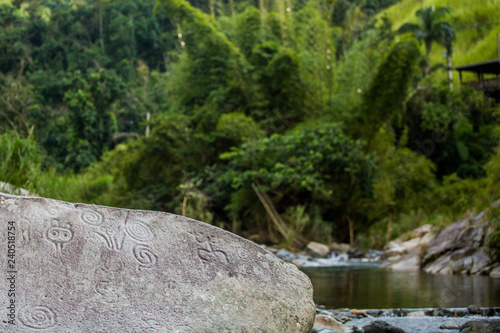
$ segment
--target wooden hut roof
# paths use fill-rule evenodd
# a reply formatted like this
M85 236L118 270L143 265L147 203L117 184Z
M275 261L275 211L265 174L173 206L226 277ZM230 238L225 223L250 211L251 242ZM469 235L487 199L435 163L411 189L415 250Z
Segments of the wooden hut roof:
M477 63L471 64L455 67L455 70L462 71L466 71L478 73L493 74L500 75L500 59L493 59L495 60L491 60Z

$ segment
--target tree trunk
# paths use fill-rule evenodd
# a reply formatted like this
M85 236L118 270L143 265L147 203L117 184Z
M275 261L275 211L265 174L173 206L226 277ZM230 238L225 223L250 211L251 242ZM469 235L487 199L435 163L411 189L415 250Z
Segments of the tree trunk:
M231 15L234 15L235 11L234 0L230 0L230 3Z
M389 214L388 219L387 229L386 232L385 243L388 244L391 238L392 232L392 214L393 213Z
M287 228L285 223L280 216L276 210L270 199L266 193L259 190L258 188L258 184L254 183L253 182L252 187L260 200L269 216L273 222L274 225L280 234L286 239L287 233Z
M186 216L187 204L188 199L187 196L184 196L183 200L182 209L182 216Z
M353 247L354 245L354 222L351 218L347 217L347 218L349 225L349 232L350 246Z
M214 0L209 0L210 14L213 17L215 17L215 11L214 4Z
M450 90L454 89L453 88L453 79L452 68L452 62L451 57L448 53L447 58L447 63L449 67L448 72L448 81Z
M103 5L102 0L100 0L99 3L99 31L100 41L101 51L104 52L104 48L103 31L103 15L102 10L103 12Z

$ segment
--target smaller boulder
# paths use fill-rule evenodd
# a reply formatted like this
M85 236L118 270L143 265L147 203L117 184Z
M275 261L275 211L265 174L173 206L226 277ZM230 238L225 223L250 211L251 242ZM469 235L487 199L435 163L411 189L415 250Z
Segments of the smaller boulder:
M482 313L482 312L481 308L475 305L471 305L468 307L468 311L470 315L481 315Z
M494 309L492 308L484 308L482 312L482 315L485 317L492 317L496 316L496 313Z
M444 308L439 308L434 310L433 316L438 317L454 317L454 311Z
M346 253L351 248L349 244L343 243L338 243L334 242L330 244L330 249L335 252L342 253Z
M392 257L393 261L383 267L397 271L418 271L420 268L420 251L418 250L411 253L404 255L397 257L399 258ZM391 258L388 259L391 260Z
M343 325L333 317L325 315L317 315L315 321L313 328L313 332L319 332L327 329L332 331L335 333L345 333L345 330Z
M360 258L364 257L364 253L358 248L352 248L346 253L348 254L350 258Z
M493 278L500 278L500 266L499 266L495 268L490 272L489 276Z
M408 316L408 317L413 318L418 318L425 317L426 315L424 311L419 310L419 311L410 312Z
M455 330L456 330L460 329L460 325L455 322L451 321L448 321L446 322L440 326L440 329Z
M400 328L393 326L388 323L384 321L381 321L377 320L372 322L372 323L368 325L363 327L364 332L367 333L406 333L405 331Z
M460 333L500 333L500 320L495 320L482 319L478 320L472 320L467 322L460 327Z
M318 258L325 258L329 255L330 250L328 246L317 242L311 242L306 246L306 251L312 256Z

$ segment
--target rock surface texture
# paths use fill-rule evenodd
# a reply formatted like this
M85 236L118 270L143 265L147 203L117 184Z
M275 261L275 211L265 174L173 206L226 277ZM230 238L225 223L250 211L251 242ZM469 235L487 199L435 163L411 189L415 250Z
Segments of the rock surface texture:
M0 243L5 252L0 257L0 266L3 273L0 285L3 291L0 297L5 313L7 304L15 304L13 326L5 315L0 323L0 332L252 332L310 332L314 323L315 311L310 280L293 265L285 263L259 246L228 232L194 220L166 213L132 210L68 203L40 198L28 198L0 194L0 218L3 230L0 234ZM7 258L7 244L15 244L14 257ZM15 297L8 296L6 290L15 286Z
M500 320L490 321L492 320L471 320L463 325L460 329L460 333L500 333Z
M490 274L491 277L500 277L500 263L488 255L487 240L488 234L492 229L492 224L487 213L484 211L478 214L473 215L447 226L435 235L430 227L424 226L413 231L411 236L417 237L405 241L398 239L389 243L385 252L381 257L389 262L383 266L395 270L414 270L423 269L428 273L451 274L480 274L485 275ZM492 204L499 205L500 201Z

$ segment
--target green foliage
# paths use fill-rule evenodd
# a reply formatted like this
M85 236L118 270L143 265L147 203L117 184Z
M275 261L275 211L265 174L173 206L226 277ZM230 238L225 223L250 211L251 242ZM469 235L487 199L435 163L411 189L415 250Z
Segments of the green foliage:
M244 56L249 59L252 53L252 50L254 46L260 43L261 39L262 30L261 21L261 15L259 11L254 7L248 7L244 12L238 15L235 19L237 23L236 34L235 38L236 42Z
M496 42L496 35L499 31L500 19L496 14L500 9L500 0L477 2L455 1L445 0L425 0L421 1L403 0L400 3L384 11L394 22L396 29L405 23L414 21L416 11L424 7L448 7L452 8L452 12L447 16L446 20L453 27L456 36L456 40L453 44L453 65L462 65L489 60L497 57ZM431 63L438 63L443 61L443 48L434 47L431 52L430 57ZM464 75L464 80L475 79L475 75L472 73ZM453 75L454 85L458 84L458 75ZM443 72L438 77L445 79L445 73Z
M0 119L3 119L0 123L0 130L7 131L13 131L20 134L23 137L27 137L33 130L35 116L39 111L40 106L35 101L35 97L31 86L24 78L14 79L10 76L6 77L2 77L0 73Z
M377 12L400 1L390 0L203 1L199 0L94 1L37 3L6 0L0 4L0 134L1 180L35 190L39 195L67 200L125 207L173 211L220 226L254 239L294 246L313 239L328 242L333 235L340 241L348 241L348 223L354 226L355 238L361 243L382 246L388 236L397 236L423 223L446 224L471 207L486 205L499 198L496 126L498 115L497 107L480 93L466 89L451 91L440 79L442 65L426 66L441 57L433 42L449 48L455 32L453 59L466 59L470 43L475 59L492 53L488 47L495 38L497 0L465 10L462 3L436 0L437 10L430 8L430 0L417 4L404 0L375 17ZM396 43L390 17L398 27L413 20L417 15L424 24L403 26L400 31L413 31L416 37L400 36ZM425 42L431 60L421 58L416 40ZM417 69L418 61L425 66L424 78ZM396 7L406 19L393 16ZM439 6L454 7L451 13ZM449 24L442 23L444 13Z
M391 28L391 24L388 20L383 20L380 27L366 31L362 39L354 43L345 54L345 58L341 61L337 69L336 74L337 89L333 98L333 106L335 113L340 120L348 122L358 115L359 107L361 100L360 96L367 91L373 79L382 60L385 58L394 38Z
M371 140L380 127L385 123L392 121L392 118L400 114L404 111L404 101L407 95L407 91L413 76L416 62L420 54L416 45L412 42L400 42L395 44L388 55L381 64L368 90L363 96L360 108L360 116L357 121L356 135L366 138Z
M282 135L276 134L264 140L245 143L239 148L222 155L223 160L230 160L229 169L220 180L226 183L229 178L235 189L250 188L257 183L260 189L270 193L277 193L279 198L278 211L282 210L282 205L297 204L306 205L310 219L329 220L335 224L342 222L341 216L352 213L349 209L355 209L353 205L358 200L372 197L373 159L363 153L361 143L352 140L345 136L337 125L329 124L313 130L297 130ZM239 191L232 198L232 203L229 207L233 216L240 216L251 206L249 202L242 204L240 193L249 193L249 190ZM251 220L244 225L249 229L253 228ZM295 224L291 231L298 229ZM233 200L238 200L238 204ZM321 207L318 212L317 207Z
M279 127L284 123L289 125L299 122L303 119L305 108L305 97L304 83L301 76L299 60L293 50L287 48L283 48L271 42L266 42L255 47L252 54L252 62L256 69L255 73L265 102L264 106L266 113L255 113L255 117L275 131L279 131Z
M500 199L500 150L498 146L495 148L495 152L491 158L486 164L485 167L487 174L487 179L486 177L487 183L486 190L487 192L485 196L487 198L487 202L492 202L496 200Z
M498 260L500 259L500 219L499 221L500 213L500 209L497 201L492 204L487 209L490 221L490 225L492 230L487 237L486 244L488 247L490 255L495 259Z
M420 25L409 23L404 24L399 28L398 33L413 33L419 42L423 41L426 49L426 55L429 56L433 43L436 42L445 47L450 57L452 53L452 42L456 39L454 30L448 22L441 21L439 20L452 11L449 7L436 7L433 6L417 10L416 15L420 22Z
M33 189L37 178L41 171L41 167L43 156L36 143L32 138L23 139L16 135L8 132L0 135L0 181L5 182L17 187L22 187L28 189Z
M229 140L232 144L232 146L237 146L247 140L261 139L264 135L263 132L251 117L239 112L235 112L222 115L219 119L216 129L216 133L223 138Z
M321 242L325 244L331 243L331 237L333 228L332 224L322 220L318 213L319 213L318 209L313 209L311 213L307 213L307 207L303 205L294 206L288 207L283 215L288 227L288 232L283 241L282 245L286 247L291 247L295 242L296 244L298 238L303 237Z
M78 170L87 166L98 159L106 148L111 147L113 133L117 131L116 121L114 116L109 110L110 106L116 99L122 88L114 72L102 70L96 73L90 73L86 78L82 78L80 72L76 72L71 87L65 94L64 101L69 110L69 124L70 128L69 137L69 151L65 162L66 166Z
M273 189L289 186L299 191L304 190L316 196L330 195L335 191L339 191L334 184L344 183L348 188L357 184L367 190L370 186L369 179L365 179L371 163L369 159L363 155L360 142L353 141L342 134L338 126L330 125L313 131L301 130L282 135L276 134L263 140L244 143L240 149L222 155L222 158L231 160L230 166L234 169L232 179L235 188L257 181Z
M177 188L182 183L184 172L189 170L189 164L195 161L190 151L191 133L189 126L189 121L185 116L177 115L156 117L155 121L156 125L152 131L150 137L144 137L138 140L131 141L126 145L121 145L116 149L106 154L102 161L90 170L93 174L111 173L114 182L113 186L116 205L152 209L164 209L173 211L177 197Z
M231 89L241 77L247 66L245 59L238 49L229 40L226 35L218 31L207 15L203 14L200 10L192 7L186 0L167 0L158 2L155 11L164 13L169 17L176 19L182 26L182 37L186 52L186 57L181 58L190 64L182 69L188 72L183 74L187 88L182 86L182 92L178 92L182 106L191 108L196 105L201 105L207 102L231 104L235 102L230 99L235 97Z
M485 176L483 166L491 155L492 150L496 143L493 133L493 129L496 117L494 105L480 93L471 89L462 89L458 91L451 92L446 84L431 84L427 83L421 83L421 90L407 104L409 131L408 146L415 151L428 156L437 166L436 174L438 178L455 173L462 178L470 177L477 178Z

